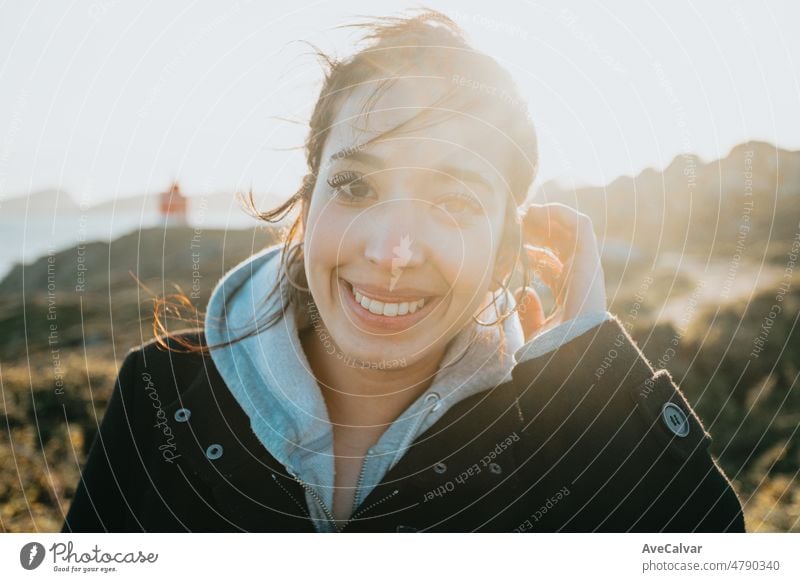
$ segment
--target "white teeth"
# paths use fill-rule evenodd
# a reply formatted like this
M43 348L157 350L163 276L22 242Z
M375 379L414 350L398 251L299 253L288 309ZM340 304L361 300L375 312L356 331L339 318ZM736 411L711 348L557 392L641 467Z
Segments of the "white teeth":
M363 307L372 313L392 317L409 313L413 313L424 306L425 302L425 298L412 302L390 303L369 298L358 291L354 290L354 294L357 302Z

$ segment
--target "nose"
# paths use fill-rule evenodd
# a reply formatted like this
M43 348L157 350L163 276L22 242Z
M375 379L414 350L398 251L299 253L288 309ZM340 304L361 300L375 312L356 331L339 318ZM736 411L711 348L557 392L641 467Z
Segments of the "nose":
M419 237L421 212L420 201L411 199L389 201L376 207L365 217L369 222L367 226L368 232L365 248L365 256L377 269L390 272L400 268L409 268L421 265L424 260L424 243Z

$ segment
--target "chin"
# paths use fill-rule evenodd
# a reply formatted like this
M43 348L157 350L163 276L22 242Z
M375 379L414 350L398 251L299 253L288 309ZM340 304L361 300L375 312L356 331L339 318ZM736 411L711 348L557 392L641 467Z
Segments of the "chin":
M374 363L388 360L405 358L407 362L410 351L406 347L407 342L399 341L396 337L367 334L353 327L351 323L345 321L344 324L350 328L339 333L331 333L340 352L339 357L344 360L355 360L359 362Z

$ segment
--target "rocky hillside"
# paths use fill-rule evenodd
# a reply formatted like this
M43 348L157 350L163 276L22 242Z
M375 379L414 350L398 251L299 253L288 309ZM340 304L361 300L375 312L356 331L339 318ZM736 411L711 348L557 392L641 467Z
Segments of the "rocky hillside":
M569 189L555 182L547 182L536 192L536 202L561 202L577 208L591 216L601 238L632 247L649 258L662 253L689 253L702 255L725 256L735 251L743 225L750 228L744 239L746 251L755 260L762 256L768 244L782 251L797 231L800 218L800 152L783 150L763 142L748 142L737 146L725 158L706 162L693 155L680 155L662 171L647 169L633 177L622 176L605 186Z
M62 347L89 345L110 341L138 343L147 334L153 297L183 290L201 310L213 287L224 272L251 254L279 240L277 231L261 228L253 230L197 230L189 228L139 230L109 243L95 242L65 250L43 257L29 265L17 265L0 283L0 339L0 356L15 357L26 351L44 351L51 347L50 340L56 325L56 342Z

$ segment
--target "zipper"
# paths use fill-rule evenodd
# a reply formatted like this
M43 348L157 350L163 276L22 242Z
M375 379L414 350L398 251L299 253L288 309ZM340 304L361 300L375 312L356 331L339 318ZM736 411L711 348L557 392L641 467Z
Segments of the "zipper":
M314 500L316 501L319 507L323 512L331 525L333 526L337 533L341 531L340 530L333 515L319 495L314 489L314 488L304 482L291 470L287 467L287 471L297 483L301 485L305 491L309 492Z
M337 533L340 533L354 520L376 506L390 499L400 492L397 488L389 494L365 507L358 510L350 516L340 528L335 518L315 489L300 479L292 470L287 467L287 472L305 491L309 492ZM392 466L397 462L399 456L416 436L417 429L428 415L440 407L440 397L438 393L432 392L425 396L425 401L432 404L425 412L420 414L412 430L408 432L404 443L399 449L393 461ZM354 493L354 506L363 483L363 479L366 471L366 461L369 456L369 451L362 462ZM277 479L273 472L273 479L304 511L309 517L313 520L305 505L300 503Z
M354 492L354 505L358 502L358 498L361 488L363 480L364 475L366 471L367 458L369 458L371 449L370 449L362 460L362 463L359 474L356 484Z
M408 431L407 436L403 445L399 447L397 454L392 463L392 467L397 461L399 456L416 436L417 431L419 427L428 415L439 408L440 404L440 395L434 391L425 396L425 402L429 404L424 413L420 413L414 425L412 430ZM354 520L376 506L388 500L398 494L400 490L396 489L389 494L366 507L358 510L352 514L339 531L343 530ZM354 503L358 500L358 496L361 488L366 466L366 461L369 456L369 452L363 461L357 482L354 495Z
M343 531L349 524L359 516L363 514L369 510L393 497L400 492L397 488L391 492L391 493L384 497L374 502L368 506L359 510L355 513L348 519L339 531Z
M337 533L341 533L352 521L369 510L393 497L399 493L398 489L393 490L391 493L365 507L358 510L339 528L336 520L319 495L312 487L303 481L295 474L287 468L287 471L298 484L311 494L326 517ZM305 505L300 503L291 492L282 485L274 473L272 475L273 479L279 486L304 512L309 518L313 520ZM361 477L363 476L363 471Z
M274 481L302 510L311 520L311 515L307 509L305 504L299 502L291 492L285 487L281 484L276 475L272 472L272 477Z

